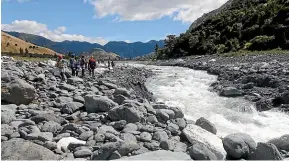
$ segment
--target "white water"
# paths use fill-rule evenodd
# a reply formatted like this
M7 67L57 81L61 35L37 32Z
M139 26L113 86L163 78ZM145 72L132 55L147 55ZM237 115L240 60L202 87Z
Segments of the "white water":
M178 67L170 67L146 66L146 68L152 68L157 74L147 81L146 86L153 93L157 100L165 103L170 106L177 106L181 108L185 114L187 119L190 119L196 121L198 118L203 117L214 123L217 129L217 135L223 137L229 134L239 132L246 133L252 136L255 141L260 141L264 142L274 138L279 137L285 134L289 134L289 115L278 111L256 112L254 105L242 98L230 98L220 97L217 93L208 91L210 84L216 81L217 77L206 73L205 71L198 71L186 68Z

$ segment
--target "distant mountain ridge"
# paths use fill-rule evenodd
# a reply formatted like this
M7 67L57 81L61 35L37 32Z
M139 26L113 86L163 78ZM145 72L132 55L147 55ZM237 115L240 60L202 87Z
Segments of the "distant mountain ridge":
M138 56L142 56L150 53L154 51L156 43L160 47L164 47L164 40L160 40L158 41L152 40L146 43L140 42L129 43L122 41L111 41L104 45L102 45L95 43L83 42L75 41L71 41L55 42L41 36L31 34L15 32L11 32L3 31L13 36L28 42L41 46L49 48L57 52L66 54L66 53L70 52L74 53L78 55L85 52L88 52L95 48L100 48L108 52L112 52L115 53L124 58L133 58Z

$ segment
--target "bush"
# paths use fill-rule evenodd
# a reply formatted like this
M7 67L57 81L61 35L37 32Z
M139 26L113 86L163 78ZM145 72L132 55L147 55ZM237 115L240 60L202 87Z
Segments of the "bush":
M266 50L272 48L270 49L275 48L278 46L274 47L274 44L275 36L268 36L264 35L262 36L257 36L251 40L250 41L251 44L248 49L251 50Z

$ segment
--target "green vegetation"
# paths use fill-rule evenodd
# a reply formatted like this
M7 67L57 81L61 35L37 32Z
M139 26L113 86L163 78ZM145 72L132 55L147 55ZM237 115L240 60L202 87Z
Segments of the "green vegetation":
M208 18L198 26L189 30L188 32L182 34L178 37L170 34L165 41L165 47L157 50L156 58L160 59L171 58L194 55L215 54L219 54L236 52L242 50L255 51L270 50L279 48L283 50L289 49L289 0L232 0L230 6L215 15Z

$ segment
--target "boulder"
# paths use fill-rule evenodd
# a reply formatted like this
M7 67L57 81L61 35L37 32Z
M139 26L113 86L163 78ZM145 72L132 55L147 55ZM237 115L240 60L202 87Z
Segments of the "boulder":
M89 137L93 136L93 131L86 131L82 133L79 137L81 140L87 141Z
M106 160L110 157L112 153L118 149L121 145L121 143L119 142L110 142L112 143L107 143L103 144L98 147L98 150L94 151L91 157L91 160Z
M140 149L140 146L135 142L125 142L119 147L118 151L121 155L122 156L126 156L133 151Z
M225 151L226 149L227 154L230 158L237 159L245 158L245 160L248 156L248 155L252 153L254 149L256 149L257 144L255 142L249 135L241 133L234 133L236 134L231 134L227 136L223 139L223 144Z
M14 120L16 119L15 113L17 106L13 104L9 104L11 105L1 105L1 124L8 124Z
M286 134L282 136L281 137L272 139L267 142L273 144L280 150L282 150L289 151L289 134Z
M208 120L202 117L200 118L196 121L195 125L197 125L206 130L214 134L218 133L217 132L217 130L215 126L215 125Z
M90 157L92 153L93 152L89 149L82 149L78 150L74 152L74 156L75 158L79 158Z
M138 155L127 157L122 157L121 160L191 160L190 156L185 153L181 152L174 152L162 150L157 150L159 151L148 152Z
M10 139L12 140L2 142L1 149L1 159L4 160L57 160L58 158L53 152L46 148L42 146L36 144L29 141L24 140L19 138L13 138L15 139Z
M226 87L222 89L220 93L221 96L230 97L234 97L241 96L245 93L244 92L233 87Z
M130 97L130 91L126 90L128 89L122 88L119 88L115 89L115 90L113 94L114 95L122 95L128 97Z
M165 122L169 120L169 119L173 119L175 117L175 113L171 110L165 109L157 109L156 112L156 116L158 120L158 121Z
M67 79L67 83L72 84L79 83L83 83L83 79L78 77L72 77Z
M124 128L122 131L126 133L128 133L133 132L138 130L138 126L132 123L128 123Z
M37 124L44 121L52 121L56 122L60 124L62 124L66 122L66 120L61 117L58 116L53 113L45 113L47 114L43 114L37 115L32 117L31 120L35 122Z
M41 131L46 132L48 132L57 133L57 132L62 130L62 126L58 123L54 121L49 121L45 123L43 124L45 125L41 126Z
M65 104L61 110L62 113L68 114L72 114L76 111L80 109L80 108L84 106L82 103L78 102L70 102L66 104Z
M85 107L87 112L90 113L105 112L109 111L113 108L119 105L107 97L105 96L99 96L87 95L84 97L85 101Z
M142 132L140 135L140 141L147 142L151 141L152 139L152 135L150 133L146 132Z
M124 120L119 120L121 121L117 121L113 124L113 128L114 128L118 130L124 130L122 129L126 126L127 122Z
M74 86L69 84L63 83L65 84L62 84L58 87L61 89L63 89L69 91L73 91L77 88Z
M161 141L168 140L168 136L166 132L164 131L156 131L153 135L153 139L159 141Z
M206 146L205 144L201 143L197 143L195 144L189 148L189 153L192 159L197 160L217 160L217 158L214 153L209 150Z
M1 99L7 102L12 103L17 105L24 104L26 104L25 105L30 103L34 100L36 93L36 91L34 87L26 82L26 81L19 79L17 79L7 85L6 87L1 87L1 95L2 93Z
M197 125L189 124L183 131L183 133L186 138L191 144L202 143L206 145L209 150L213 152L216 156L218 160L221 160L225 158L226 156L226 152L223 147L222 140L218 137L210 132L209 132L198 126Z
M123 105L119 107L114 108L108 112L108 117L113 121L125 120L128 123L133 123L140 122L143 117L143 113L139 111L136 107L127 106L125 103L124 105Z
M73 97L73 101L83 103L84 105L85 101L84 98L81 96L77 95Z
M257 148L248 156L248 160L281 160L283 159L280 153L277 148L274 144L266 143L260 143L260 141L257 145Z

